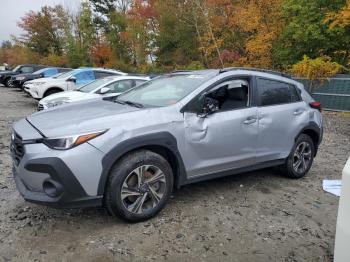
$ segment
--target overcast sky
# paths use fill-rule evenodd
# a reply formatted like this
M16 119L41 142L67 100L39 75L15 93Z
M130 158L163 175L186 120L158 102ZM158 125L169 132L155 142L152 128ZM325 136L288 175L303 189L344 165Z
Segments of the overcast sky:
M31 10L38 11L42 6L47 5L52 6L56 4L60 4L71 9L76 10L79 5L80 0L1 0L0 3L1 4L0 9L0 43L5 40L11 40L10 34L17 36L21 34L21 30L18 28L17 23L18 21L23 15Z

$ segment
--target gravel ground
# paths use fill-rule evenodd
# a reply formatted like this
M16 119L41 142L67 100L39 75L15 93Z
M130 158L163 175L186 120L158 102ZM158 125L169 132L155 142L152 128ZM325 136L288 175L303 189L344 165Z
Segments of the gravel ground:
M338 198L322 191L322 179L339 179L344 165L350 152L350 114L325 114L325 127L324 140L310 173L304 179L294 180L284 178L278 170L268 169L186 186L176 191L169 204L157 217L146 222L135 224L127 224L108 215L104 209L60 210L39 206L25 202L16 190L11 171L11 161L9 153L9 144L10 128L13 122L35 111L37 102L16 90L0 87L0 261L185 261L332 261L333 255Z

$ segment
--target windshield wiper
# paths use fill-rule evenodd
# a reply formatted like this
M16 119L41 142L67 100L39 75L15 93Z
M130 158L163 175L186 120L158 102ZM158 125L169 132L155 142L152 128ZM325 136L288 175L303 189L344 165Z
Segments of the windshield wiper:
M125 102L120 100L116 98L115 97L114 102L124 105L127 104Z
M131 106L139 108L143 108L144 106L142 104L130 101L121 101L123 102ZM118 100L120 101L122 100Z
M114 102L116 102L123 105L127 104L127 105L139 108L143 108L144 106L140 103L138 103L130 101L120 100L117 98L116 99L115 97Z

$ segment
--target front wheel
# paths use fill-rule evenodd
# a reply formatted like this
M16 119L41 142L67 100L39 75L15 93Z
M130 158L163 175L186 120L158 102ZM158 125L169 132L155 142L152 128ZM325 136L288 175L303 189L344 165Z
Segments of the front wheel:
M173 184L173 172L168 162L160 155L147 150L139 150L131 153L122 158L112 169L108 180L105 195L105 203L108 210L111 214L130 222L137 222L145 220L155 216L159 211L163 209L171 195Z
M13 87L13 82L12 84L11 78L8 78L5 82L5 86L8 87Z
M305 134L301 134L297 139L289 156L286 161L285 167L285 172L287 177L294 178L301 178L307 174L312 165L315 153L315 147L313 141L309 136Z

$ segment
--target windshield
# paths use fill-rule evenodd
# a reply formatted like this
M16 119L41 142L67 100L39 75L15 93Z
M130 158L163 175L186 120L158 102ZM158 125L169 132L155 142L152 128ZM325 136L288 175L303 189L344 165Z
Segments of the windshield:
M211 75L187 74L178 74L174 75L165 75L144 83L133 89L119 96L117 100L124 101L128 101L139 104L144 105L162 107L174 104L176 103L189 94L201 85L212 77Z
M32 73L35 74L40 74L44 72L44 71L50 69L48 68L45 68L38 70Z
M17 72L19 70L20 66L16 66L12 71Z
M99 79L88 84L83 86L83 87L77 89L77 91L83 92L85 93L89 93L93 91L97 88L104 85L112 80L108 78L101 78L103 79Z
M54 76L53 78L65 78L70 77L73 73L75 71L71 72L73 71L69 71L65 73L63 73L59 75Z

